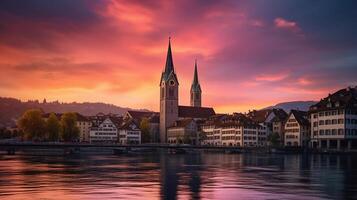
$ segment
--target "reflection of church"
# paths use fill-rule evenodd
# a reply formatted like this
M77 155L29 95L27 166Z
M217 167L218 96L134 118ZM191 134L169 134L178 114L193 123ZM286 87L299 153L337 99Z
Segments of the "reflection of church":
M160 139L161 143L184 143L197 144L198 140L198 127L197 123L201 120L206 119L215 114L214 108L201 107L201 102L202 98L201 95L202 91L199 83L197 69L197 62L195 63L194 76L193 81L191 86L190 97L191 106L179 106L178 101L178 93L179 84L177 76L174 69L171 47L171 42L169 41L168 51L165 68L161 75L160 86Z

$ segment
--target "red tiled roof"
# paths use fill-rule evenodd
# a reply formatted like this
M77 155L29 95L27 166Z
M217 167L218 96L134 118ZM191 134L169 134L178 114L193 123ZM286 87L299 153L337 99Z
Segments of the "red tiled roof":
M213 108L207 107L201 107L183 106L179 106L178 111L179 118L208 118L211 116L215 115L215 112Z

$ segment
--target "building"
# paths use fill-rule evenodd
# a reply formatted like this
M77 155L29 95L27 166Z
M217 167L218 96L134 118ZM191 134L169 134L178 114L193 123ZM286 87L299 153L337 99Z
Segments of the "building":
M284 146L289 147L293 146L296 147L307 147L310 139L310 125L307 112L303 111L295 110L291 110L287 118L287 120L284 127L285 131Z
M177 120L173 126L168 128L167 132L168 138L168 143L179 144L190 144L194 145L198 144L198 140L199 138L197 125L196 121L191 118L185 118L187 119Z
M124 121L122 125L119 129L119 143L122 144L141 144L141 131L138 124L133 120L126 120L128 121Z
M274 109L255 110L251 111L246 115L254 121L260 124L263 128L264 129L260 131L259 137L259 141L266 141L268 136L272 134L273 133L279 135L280 140L283 144L284 125L287 117L287 113L282 109L278 108L272 108Z
M123 122L122 118L117 118L108 116L102 121L98 121L91 127L90 132L90 143L117 143L118 141L118 132L119 128Z
M199 83L197 69L197 61L195 64L194 78L191 87L190 95L191 99L191 106L179 106L179 95L178 97L179 84L177 76L175 72L171 48L171 40L169 40L168 50L167 55L166 62L164 70L161 75L160 84L160 143L167 143L168 136L167 131L169 127L171 128L177 124L181 123L177 121L187 118L191 118L195 120L201 120L215 114L214 110L210 108L201 107L202 104L201 99L202 99L201 94L202 91Z
M277 135L279 136L280 144L280 145L284 145L284 141L285 135L284 137L285 129L285 123L287 119L288 115L283 109L273 109L274 116L272 120L271 119L272 127L272 133Z
M90 131L92 124L92 123L89 118L84 116L77 113L76 112L77 118L77 122L76 122L78 129L79 127L80 137L80 142L90 142Z
M322 99L316 104L310 107L309 112L311 123L311 147L316 148L341 149L350 149L357 146L357 87L349 87L340 90Z
M250 118L243 114L237 113L232 114L234 115L227 115L215 116L206 121L202 126L203 137L202 142L203 145L216 146L228 146L251 147L258 147L266 145L266 137L260 137L265 134L265 128Z
M130 120L130 119L134 120L136 124L140 126L140 124L143 119L147 119L149 124L150 142L153 143L157 143L161 140L159 138L160 136L159 131L160 115L158 112L154 112L138 111L127 111L125 115L124 116L124 121Z

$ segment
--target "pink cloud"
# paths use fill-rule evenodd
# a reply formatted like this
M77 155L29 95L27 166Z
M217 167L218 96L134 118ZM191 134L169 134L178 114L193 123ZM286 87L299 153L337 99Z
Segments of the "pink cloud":
M283 18L277 17L279 18L275 18L274 23L276 28L288 30L294 32L300 32L301 30L301 29L296 22L287 20Z
M288 74L262 74L264 75L260 75L255 78L256 81L260 81L273 82L280 81L285 79L290 75Z

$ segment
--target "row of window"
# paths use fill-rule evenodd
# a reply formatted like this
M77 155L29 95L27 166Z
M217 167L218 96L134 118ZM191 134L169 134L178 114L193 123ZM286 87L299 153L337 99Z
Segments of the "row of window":
M327 119L329 120L319 120L318 125L323 125L344 124L344 122L347 124L357 124L357 119L331 119L333 120ZM315 127L317 127L317 122L314 122L313 125Z
M286 139L298 139L298 136L296 135L286 135L286 137L285 135Z
M334 110L330 111L327 111L321 112L320 111L318 115L321 117L323 116L340 115L344 114L344 110ZM317 118L317 114L315 114L314 113L313 118Z
M300 129L286 129L285 132L290 132L295 133L300 132Z
M299 126L298 123L288 123L287 122L286 127L298 127Z
M319 135L343 135L344 133L344 129L321 129L323 130L319 130Z
M95 135L105 135L109 136L113 135L117 135L117 133L109 132L95 132Z
M222 136L222 140L239 140L242 138L239 136Z

